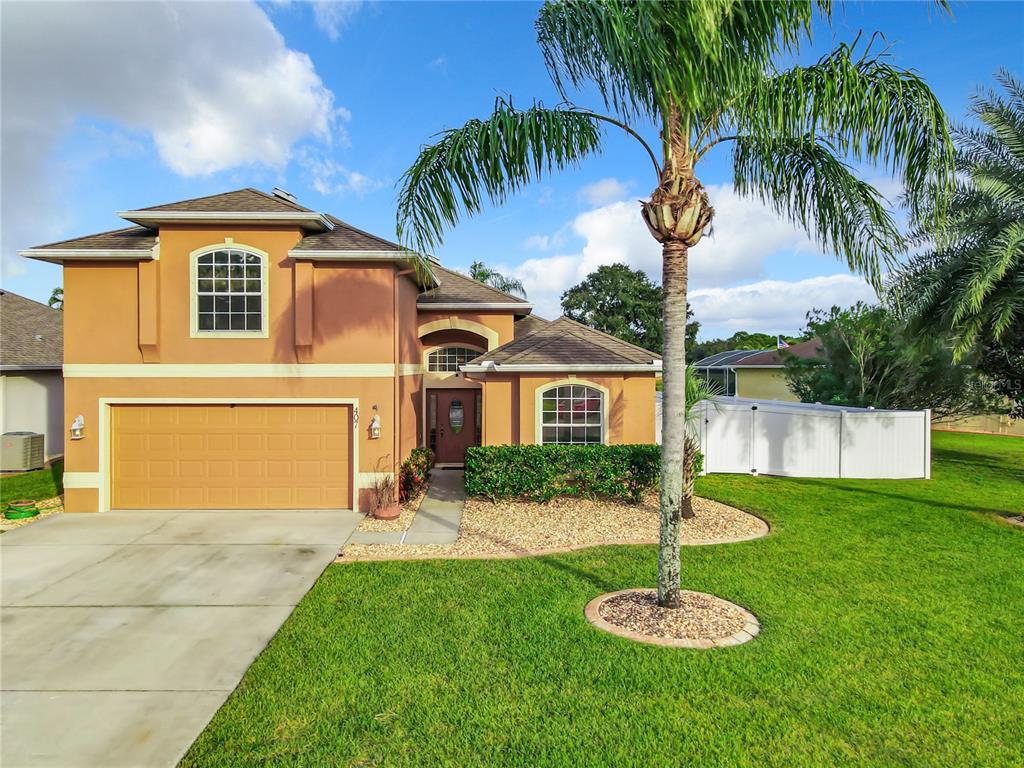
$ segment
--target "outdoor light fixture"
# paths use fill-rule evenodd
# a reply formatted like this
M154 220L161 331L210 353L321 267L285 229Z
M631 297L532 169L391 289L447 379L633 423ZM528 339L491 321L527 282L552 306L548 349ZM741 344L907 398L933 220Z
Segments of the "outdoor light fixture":
M375 404L372 408L375 412L371 420L369 427L369 437L372 439L377 439L381 437L381 420L379 414L377 413L379 406Z
M78 440L83 439L84 423L84 416L80 414L73 421L70 427L71 440Z

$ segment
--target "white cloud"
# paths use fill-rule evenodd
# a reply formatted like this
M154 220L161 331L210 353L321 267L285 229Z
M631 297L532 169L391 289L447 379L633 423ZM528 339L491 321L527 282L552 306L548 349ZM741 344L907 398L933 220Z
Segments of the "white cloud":
M660 284L662 266L661 247L651 236L641 219L639 204L633 201L616 201L579 214L555 235L533 235L523 245L535 247L561 248L566 230L583 241L580 251L528 259L516 267L505 267L523 282L540 316L560 315L560 298L562 293L602 265L622 263L643 271ZM763 278L765 262L775 254L804 254L811 258L820 257L821 251L809 237L758 200L739 196L730 184L709 186L708 192L716 212L713 231L690 251L690 289L695 291ZM796 308L800 319L809 306ZM714 325L700 318L708 326Z
M862 278L847 273L809 278L792 282L776 280L768 280L727 288L705 288L692 291L688 297L697 319L703 326L722 330L728 334L738 330L754 330L785 333L794 333L803 327L806 313L813 308L827 309L835 305L846 307L859 301L872 302L877 300L875 292Z
M583 187L579 193L580 198L593 206L599 206L622 199L627 193L632 184L631 182L623 182L615 178L605 178Z
M340 37L341 31L358 12L362 5L361 0L323 0L312 3L315 24L328 36L331 41L337 41Z
M533 235L524 239L523 247L529 250L538 250L543 251L548 250L551 246L552 236L546 235Z
M184 176L203 175L249 163L279 169L287 165L294 143L307 136L331 143L339 118L344 118L307 55L289 48L261 8L251 3L4 3L2 32L3 64L2 96L3 130L2 220L4 265L10 273L24 267L10 257L17 250L61 235L56 209L62 178L51 165L54 148L80 117L113 124L136 135L150 135L162 161L173 171Z
M300 162L310 176L311 186L319 193L325 196L350 192L360 196L383 188L392 184L389 180L373 178L360 172L352 170L315 150L305 150L300 157Z
M436 57L430 64L430 68L439 69L444 68L447 64L447 59L444 55Z

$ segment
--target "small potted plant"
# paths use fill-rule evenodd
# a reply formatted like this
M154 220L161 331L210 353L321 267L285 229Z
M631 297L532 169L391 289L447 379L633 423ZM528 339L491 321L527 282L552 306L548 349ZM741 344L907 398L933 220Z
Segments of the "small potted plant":
M400 505L397 499L396 482L393 473L378 473L372 488L371 512L375 518L383 520L392 520L398 518L400 514Z

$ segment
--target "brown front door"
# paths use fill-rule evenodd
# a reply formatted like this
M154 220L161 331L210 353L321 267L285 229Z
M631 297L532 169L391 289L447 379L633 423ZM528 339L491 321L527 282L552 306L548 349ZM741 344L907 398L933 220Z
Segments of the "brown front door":
M477 433L477 412L476 403L479 391L474 389L455 389L453 390L429 390L431 394L436 393L436 449L435 462L440 463L464 463L466 447L478 444Z

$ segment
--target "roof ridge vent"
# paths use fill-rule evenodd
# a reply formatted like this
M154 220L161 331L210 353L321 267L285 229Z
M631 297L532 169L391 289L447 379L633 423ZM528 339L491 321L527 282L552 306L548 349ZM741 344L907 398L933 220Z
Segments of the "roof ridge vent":
M272 190L272 194L276 197L283 199L296 205L298 205L297 198L291 193L279 187L274 187Z

